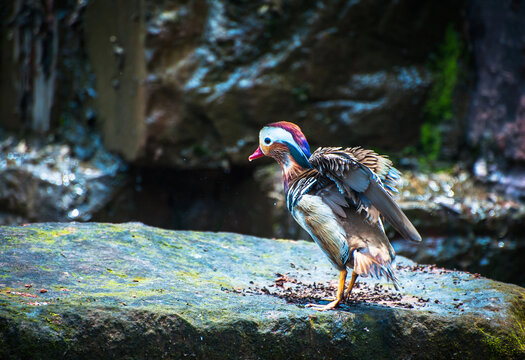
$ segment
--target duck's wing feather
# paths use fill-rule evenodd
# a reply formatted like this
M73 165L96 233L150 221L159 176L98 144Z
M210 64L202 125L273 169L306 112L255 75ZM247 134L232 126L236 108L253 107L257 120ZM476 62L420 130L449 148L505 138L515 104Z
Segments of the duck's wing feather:
M391 160L384 156L378 154L372 150L364 149L360 147L353 147L351 148L346 148L344 151L351 154L352 157L358 162L367 167L375 174L379 177L383 186L391 195L398 192L396 187L401 175L401 174L397 169L393 167Z
M350 197L357 206L359 211L365 211L371 221L378 221L376 209L380 212L387 221L405 238L417 242L421 241L421 237L413 225L392 198L384 187L381 176L387 184L394 189L395 177L399 175L397 171L392 171L391 162L372 151L359 148L330 148L318 148L311 156L309 160L311 165L323 176L334 182L341 193Z

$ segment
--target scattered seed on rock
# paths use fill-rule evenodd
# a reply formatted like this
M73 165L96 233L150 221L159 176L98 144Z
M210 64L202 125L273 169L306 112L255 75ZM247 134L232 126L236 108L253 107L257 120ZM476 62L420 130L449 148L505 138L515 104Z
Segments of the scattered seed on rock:
M303 283L285 274L277 274L274 282L275 286L261 287L252 287L242 290L242 294L270 295L283 299L290 303L302 306L308 303L317 303L323 299L333 297L337 289L336 284L332 283L323 284L321 283ZM354 288L350 300L346 303L349 305L355 305L361 303L386 306L409 309L416 307L424 307L430 299L393 292L393 290L380 284L376 284L372 286L365 283L357 283Z

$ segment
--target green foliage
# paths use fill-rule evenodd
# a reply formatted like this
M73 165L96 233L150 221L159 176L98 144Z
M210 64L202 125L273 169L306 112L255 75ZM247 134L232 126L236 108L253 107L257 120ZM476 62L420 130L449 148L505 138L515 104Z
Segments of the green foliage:
M433 84L427 101L424 107L424 112L425 122L421 129L421 146L423 151L423 155L420 162L426 163L437 160L441 152L442 136L440 124L453 119L453 94L458 80L459 70L459 62L462 51L462 46L459 36L452 25L449 25L445 34L444 41L437 51L430 65L433 77Z
M440 47L436 56L431 66L434 78L434 83L428 100L425 106L425 114L429 121L438 122L452 119L453 103L452 96L457 83L459 69L458 64L461 53L461 45L458 34L450 24L446 30L444 42Z
M421 142L423 147L424 153L424 157L428 160L433 161L437 160L437 158L440 152L442 141L441 133L438 125L431 123L427 122L422 125L421 130Z

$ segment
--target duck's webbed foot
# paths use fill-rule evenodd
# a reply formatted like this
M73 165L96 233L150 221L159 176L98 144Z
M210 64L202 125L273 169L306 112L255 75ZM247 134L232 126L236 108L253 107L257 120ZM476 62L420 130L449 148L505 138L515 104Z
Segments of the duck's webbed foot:
M346 269L340 271L339 281L338 288L335 300L331 301L330 303L325 305L317 304L307 304L306 307L310 307L316 310L320 311L324 311L333 309L338 306L339 303L343 300L344 290L347 273Z
M317 304L308 304L305 306L320 311L324 311L334 309L340 303L341 299L337 299L325 305Z

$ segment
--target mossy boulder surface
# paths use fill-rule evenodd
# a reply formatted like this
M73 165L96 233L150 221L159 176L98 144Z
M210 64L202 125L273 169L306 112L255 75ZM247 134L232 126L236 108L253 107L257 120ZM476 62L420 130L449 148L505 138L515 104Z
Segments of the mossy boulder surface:
M138 359L145 358L256 359L261 358L358 359L421 358L437 359L472 358L523 358L525 354L525 289L460 272L418 267L401 257L398 273L403 288L400 293L422 300L411 309L353 300L334 311L318 312L275 295L277 272L307 287L333 283L337 275L316 245L310 242L258 238L236 234L162 230L136 223L120 224L79 223L47 224L0 228L0 358L19 359L42 358L70 359L97 358ZM359 279L362 283L375 284L370 279Z

